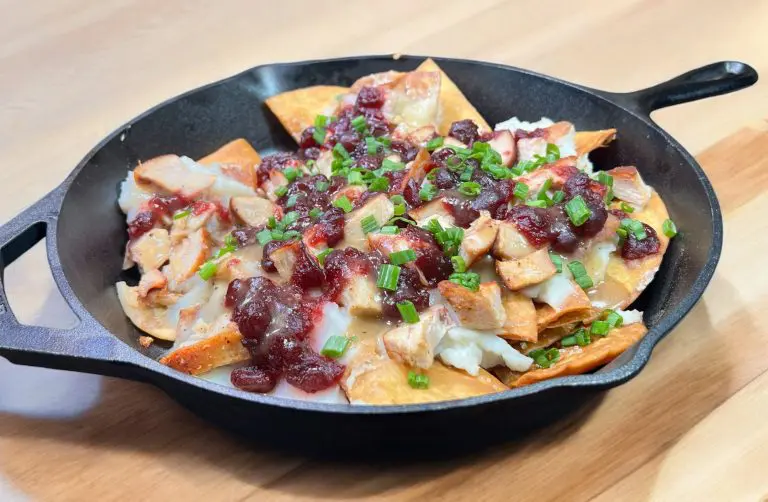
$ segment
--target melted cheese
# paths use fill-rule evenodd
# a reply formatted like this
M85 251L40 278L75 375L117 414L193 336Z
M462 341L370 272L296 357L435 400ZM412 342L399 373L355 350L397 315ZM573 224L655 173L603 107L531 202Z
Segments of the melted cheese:
M127 221L133 220L143 204L149 200L155 195L151 192L143 189L136 184L132 171L129 171L125 179L121 184L118 202L120 208L127 216Z
M496 366L503 365L514 371L525 371L529 369L532 363L532 359L516 351L509 343L492 332L473 330L461 327L454 327L449 329L436 348L436 354L444 363L464 370L471 375L477 376L480 368L488 369Z

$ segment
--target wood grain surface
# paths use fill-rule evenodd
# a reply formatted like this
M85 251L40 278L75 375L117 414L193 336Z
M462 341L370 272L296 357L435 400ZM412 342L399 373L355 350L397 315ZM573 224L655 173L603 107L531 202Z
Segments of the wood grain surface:
M699 158L720 196L727 227L721 264L702 301L671 335L659 344L648 366L636 379L612 391L581 414L519 442L467 458L427 464L378 466L328 464L252 449L200 421L156 389L142 384L88 375L13 366L0 358L0 500L371 500L751 500L768 500L768 313L768 275L761 271L768 233L768 141L768 85L765 80L744 92L660 111L653 116ZM746 61L768 76L768 1L633 0L565 2L525 0L345 2L152 1L132 0L0 0L0 221L4 221L57 185L94 143L134 115L172 95L265 62L372 53L413 53L472 58L513 64L607 90L624 91L646 86L712 61L734 59ZM38 246L5 271L12 306L23 322L66 327L74 322L46 271L43 247Z

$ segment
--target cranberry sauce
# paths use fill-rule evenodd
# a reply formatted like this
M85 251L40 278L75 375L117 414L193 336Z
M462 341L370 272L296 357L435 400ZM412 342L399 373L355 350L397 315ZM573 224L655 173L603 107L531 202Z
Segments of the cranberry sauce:
M450 258L446 256L441 248L430 232L415 226L408 226L398 235L407 242L409 248L415 252L417 257L414 263L418 268L430 287L435 287L440 281L448 279L453 270L452 264Z
M647 238L640 240L636 238L633 232L629 232L627 237L624 241L623 245L621 249L621 254L623 258L629 260L642 258L660 252L660 242L654 229L647 224L643 223Z
M178 195L170 196L154 196L144 205L144 210L138 213L128 224L128 231L130 239L136 239L156 226L164 216L170 216L176 211L186 206L189 201Z
M374 277L377 268L383 261L380 255L374 253L368 254L354 248L349 248L333 250L325 259L324 268L326 281L324 287L324 294L329 301L338 302L343 292L350 280L357 276L367 276Z
M308 335L321 312L320 303L304 296L298 287L291 285L280 286L263 277L256 277L244 280L234 280L229 286L226 298L226 305L233 309L233 319L243 336L243 343L252 356L251 366L234 370L230 379L236 387L253 392L268 392L274 388L282 375L290 384L306 392L315 392L334 386L342 376L344 369L342 365L313 351L309 344Z
M473 142L478 139L478 127L471 119L466 119L454 122L453 122L450 127L448 135L460 141L466 145L471 146Z

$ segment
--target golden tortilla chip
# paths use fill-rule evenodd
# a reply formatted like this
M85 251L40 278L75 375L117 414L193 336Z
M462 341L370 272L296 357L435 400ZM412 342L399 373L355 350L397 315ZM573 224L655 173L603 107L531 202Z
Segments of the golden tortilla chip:
M480 129L488 131L492 130L485 120L463 94L453 81L439 67L432 59L426 59L415 71L432 72L440 72L441 76L441 84L439 96L440 111L439 116L438 131L442 136L447 134L453 122L465 119L471 119L478 125Z
M312 86L282 93L266 99L266 104L293 138L298 141L304 129L313 125L316 115L330 115L335 111L337 104L337 97L348 92L348 88L337 86Z
M251 187L255 187L255 169L261 161L260 156L247 140L240 138L232 141L224 145L214 152L198 160L198 163L205 165L214 164L219 164L222 172L226 175Z
M161 363L179 371L192 375L198 375L206 373L218 367L250 360L250 355L248 351L242 344L242 335L235 329L227 329L195 343L179 348L160 359Z
M597 148L606 146L615 139L617 131L616 129L606 129L608 130L588 131L584 131L576 132L575 137L575 142L577 154L579 156L586 154Z
M500 337L510 340L530 342L536 342L538 338L538 334L536 312L534 305L531 299L521 293L510 291L505 291L502 296L502 301L506 314L506 319L502 328L503 333L499 334Z
M375 405L392 405L411 404L459 399L508 390L500 381L482 368L477 376L472 376L465 372L445 365L437 360L429 369L422 372L429 377L429 387L425 389L414 389L408 383L409 367L377 354L375 348L375 343L362 342L353 356L341 381L341 385L351 403Z
M593 336L591 344L584 347L577 346L559 349L560 359L548 368L536 368L521 374L512 372L502 377L504 382L511 387L518 387L561 376L581 374L603 366L621 354L629 347L643 338L648 329L641 323L637 323L611 330L607 336L599 338Z
M654 190L647 205L641 210L631 214L631 217L639 220L651 226L656 232L660 242L660 253L635 260L624 260L620 255L620 250L610 255L604 281L598 285L590 294L591 301L598 303L603 308L614 308L622 309L630 305L640 294L652 280L661 263L670 239L664 235L662 228L663 222L669 217L665 205L658 195Z

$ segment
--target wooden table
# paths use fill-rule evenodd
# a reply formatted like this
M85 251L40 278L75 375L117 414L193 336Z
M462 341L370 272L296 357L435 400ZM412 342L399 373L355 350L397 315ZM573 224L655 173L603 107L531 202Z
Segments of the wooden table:
M768 294L763 255L768 244L768 124L768 85L764 81L741 93L660 111L655 118L699 157L720 195L726 219L726 240L721 264L702 302L672 335L660 344L644 372L630 383L612 391L586 416L574 417L523 442L474 457L428 465L380 467L323 465L302 459L254 451L196 419L156 389L141 384L87 375L13 366L0 358L0 500L176 500L280 500L297 499L462 500L765 500L768 495L768 316L763 310ZM4 221L57 185L92 145L123 122L169 96L260 63L351 54L403 52L474 58L508 63L609 90L629 90L648 85L706 63L724 59L743 59L768 76L768 1L651 0L585 0L581 2L474 0L391 0L383 10L381 2L284 2L206 1L76 0L0 1L0 221ZM75 321L53 286L40 245L6 271L13 308L24 322L68 326ZM705 149L739 130L738 135Z

